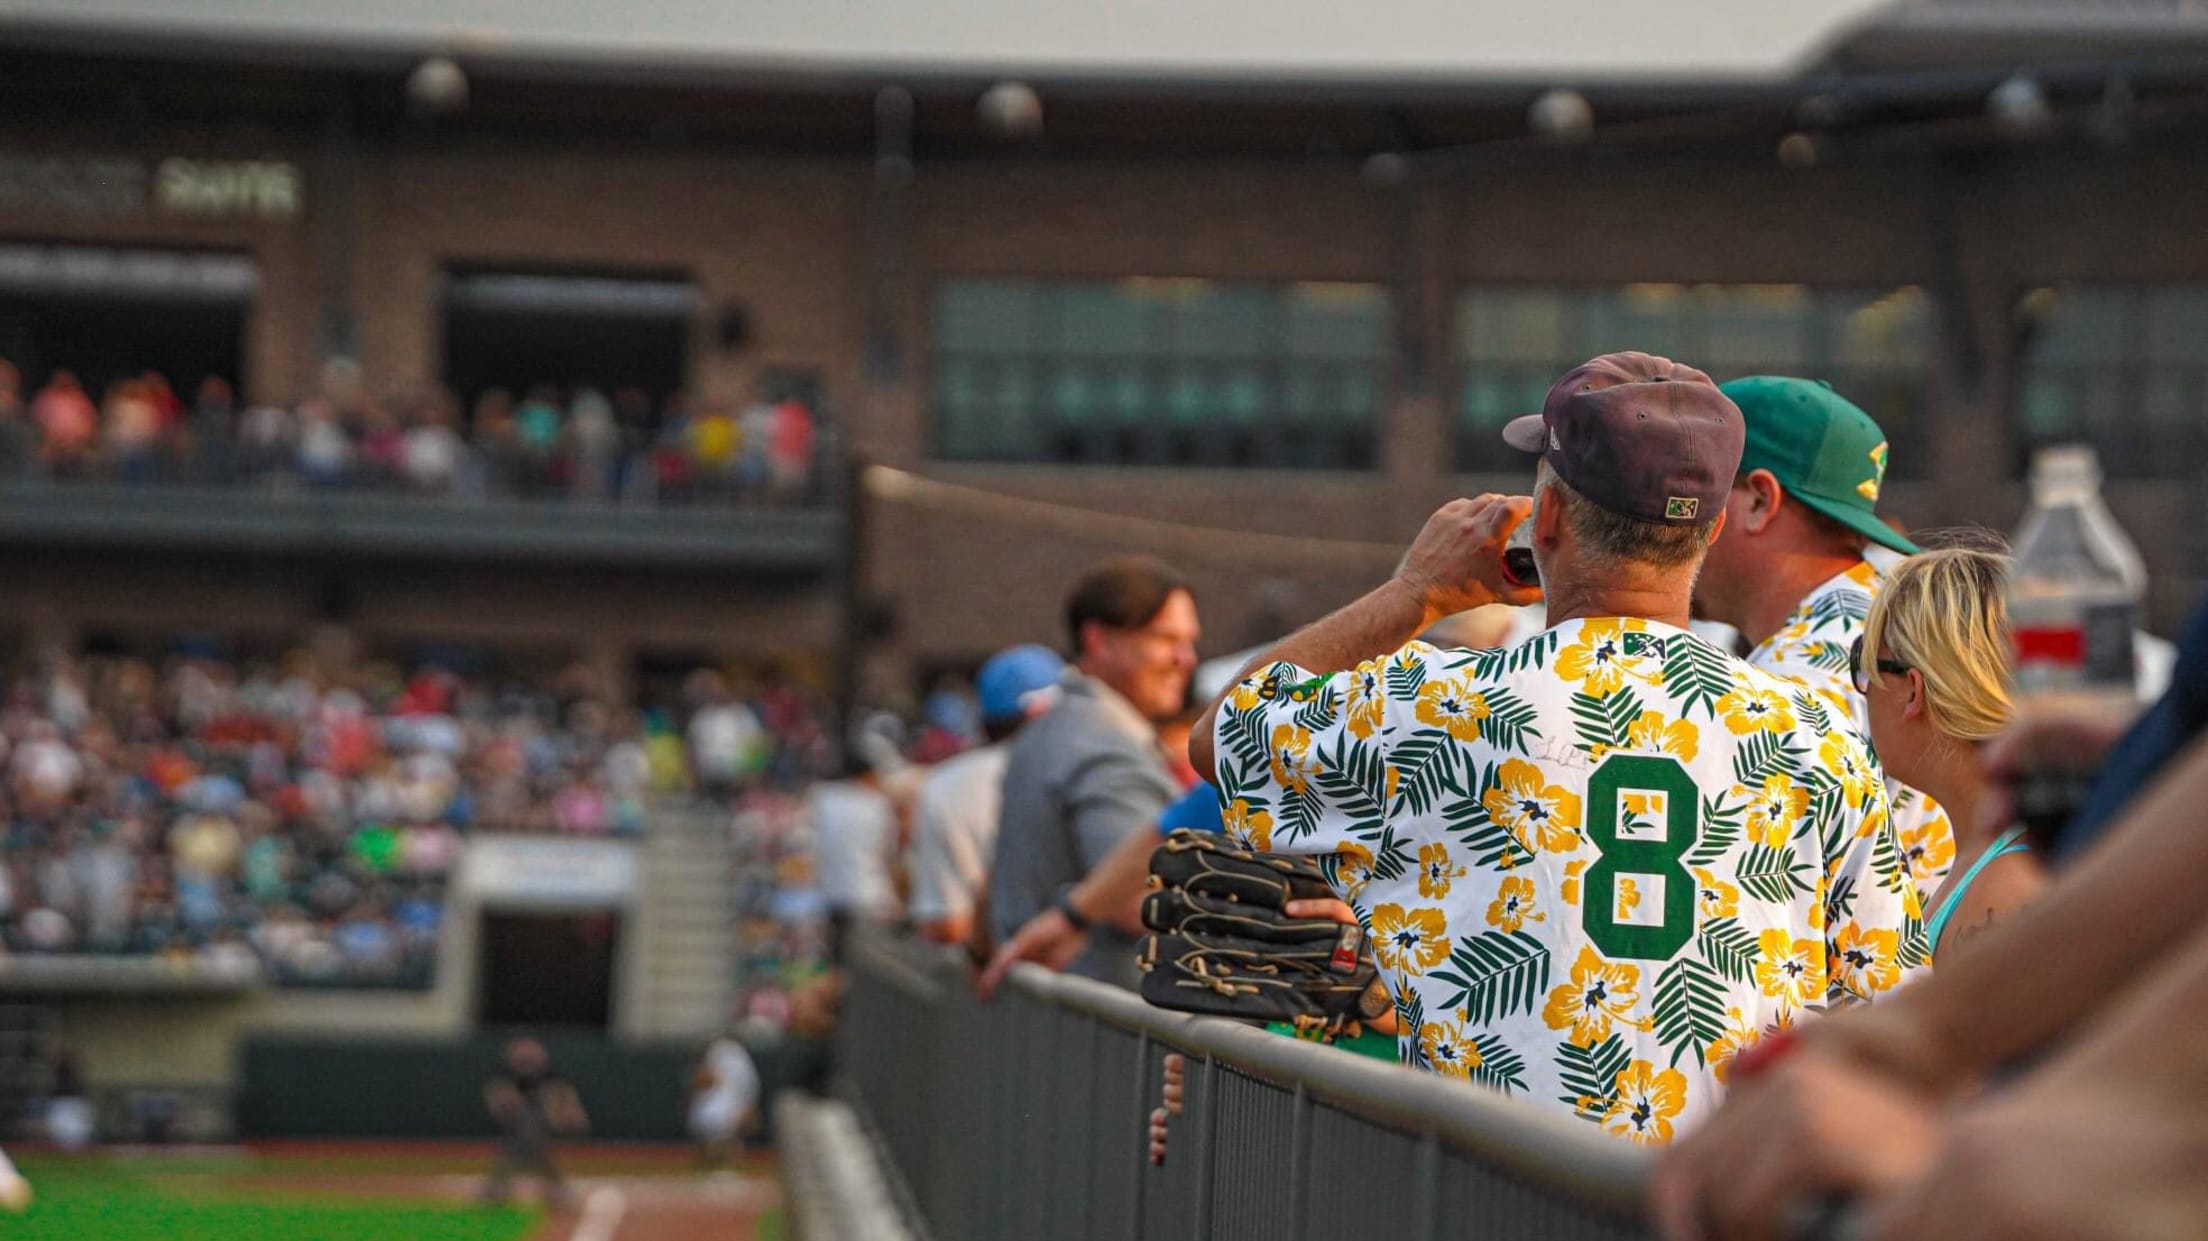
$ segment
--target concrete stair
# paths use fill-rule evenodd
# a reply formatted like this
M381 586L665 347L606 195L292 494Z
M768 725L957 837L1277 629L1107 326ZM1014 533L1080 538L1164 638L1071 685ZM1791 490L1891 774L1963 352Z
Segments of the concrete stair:
M623 1033L634 1040L704 1040L722 1031L733 999L733 962L729 924L733 913L732 860L728 813L700 807L670 807L654 817L641 845L638 901L624 966L632 986Z

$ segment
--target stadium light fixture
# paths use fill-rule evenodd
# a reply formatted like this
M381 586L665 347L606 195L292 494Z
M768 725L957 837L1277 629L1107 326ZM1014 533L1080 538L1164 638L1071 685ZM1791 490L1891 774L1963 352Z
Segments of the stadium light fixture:
M1566 89L1551 89L1538 96L1528 109L1528 123L1533 132L1546 138L1559 141L1582 141L1591 135L1594 125L1594 110L1588 99L1578 91Z
M409 75L406 86L409 102L417 112L427 115L449 115L465 108L469 100L470 85L466 74L459 64L448 56L438 55L424 59Z
M2011 137L2032 137L2044 132L2052 123L2053 113L2044 88L2036 77L2019 72L2000 83L1986 97L1986 111L1996 126Z

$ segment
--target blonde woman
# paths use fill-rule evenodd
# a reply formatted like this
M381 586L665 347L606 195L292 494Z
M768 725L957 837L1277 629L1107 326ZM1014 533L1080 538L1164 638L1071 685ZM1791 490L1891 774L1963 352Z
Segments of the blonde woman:
M2005 605L2009 558L1986 551L1957 548L1928 552L1905 560L1889 575L1870 612L1851 659L1855 685L1866 696L1871 737L1880 760L1892 776L1934 797L1951 812L1957 854L1943 886L1928 901L1927 937L1937 960L1939 953L2037 896L2047 882L2044 864L2025 845L2021 825L1988 833L1978 825L1977 805L1988 789L1976 747L2002 731L2013 713L2009 628Z

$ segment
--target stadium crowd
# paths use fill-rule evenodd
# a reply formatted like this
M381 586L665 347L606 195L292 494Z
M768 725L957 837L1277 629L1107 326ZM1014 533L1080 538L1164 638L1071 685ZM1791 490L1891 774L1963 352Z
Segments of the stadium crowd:
M108 655L40 660L11 674L0 710L0 822L5 824L5 864L0 866L0 932L9 953L137 955L261 961L274 980L293 985L427 985L433 970L447 884L466 835L479 831L625 836L645 830L648 798L678 794L724 798L802 783L821 741L811 702L779 682L743 698L717 670L692 672L677 710L618 708L582 668L543 682L463 674L444 663L350 665L326 672L307 651L268 661L236 661L186 649L160 661Z
M0 478L113 481L137 486L167 482L360 490L466 498L556 498L649 505L700 502L793 502L810 496L816 484L817 415L804 402L786 396L740 405L673 394L658 402L642 389L532 387L518 396L501 388L484 391L467 409L447 390L374 399L363 392L347 367L335 367L316 393L294 405L241 405L231 386L218 376L201 379L188 403L160 372L149 371L112 382L95 398L70 371L57 369L28 393L18 368L0 360Z

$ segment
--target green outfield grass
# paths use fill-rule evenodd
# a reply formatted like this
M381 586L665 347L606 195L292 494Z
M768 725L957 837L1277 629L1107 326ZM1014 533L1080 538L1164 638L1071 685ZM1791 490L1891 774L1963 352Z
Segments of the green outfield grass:
M259 1172L251 1160L220 1160L191 1163L174 1160L67 1160L30 1158L20 1165L35 1187L35 1204L21 1216L0 1217L0 1237L13 1241L518 1241L536 1226L543 1212L533 1207L488 1208L465 1203L314 1196L248 1190L226 1184L226 1174Z

